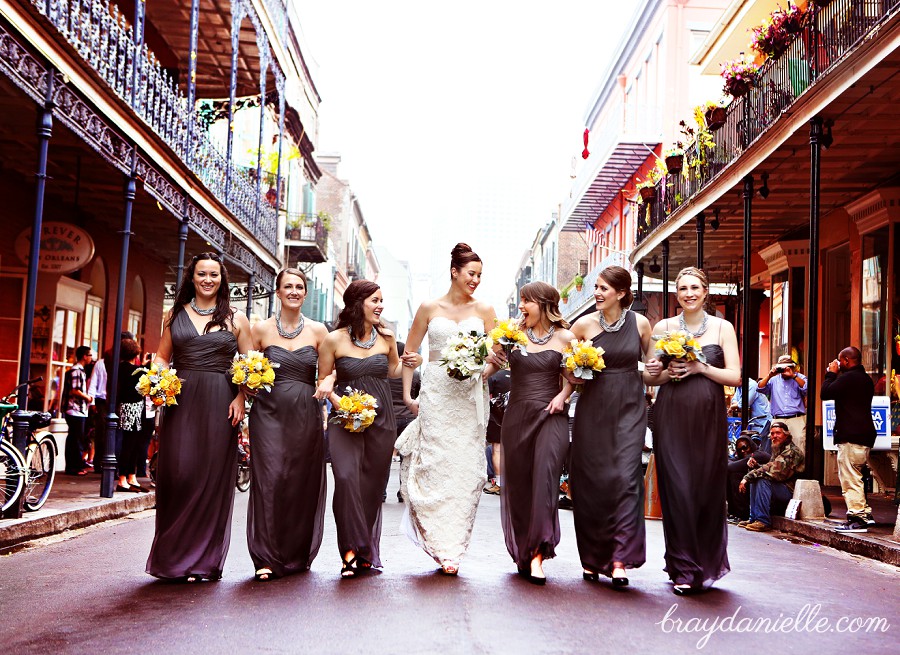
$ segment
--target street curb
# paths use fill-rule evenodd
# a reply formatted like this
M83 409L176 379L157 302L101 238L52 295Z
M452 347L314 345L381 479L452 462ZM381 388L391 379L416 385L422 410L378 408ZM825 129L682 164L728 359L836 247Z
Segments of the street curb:
M793 520L782 517L772 516L773 526L780 531L799 536L819 544L852 554L862 556L896 566L900 566L900 543L893 541L889 537L873 536L867 533L855 533L847 534L836 532L833 528L835 524L822 521L807 521Z
M108 520L122 517L132 513L154 508L156 504L154 491L124 498L115 498L91 506L74 509L33 519L25 518L12 521L9 525L0 526L0 549L8 548L28 541L61 533L65 531L84 527Z

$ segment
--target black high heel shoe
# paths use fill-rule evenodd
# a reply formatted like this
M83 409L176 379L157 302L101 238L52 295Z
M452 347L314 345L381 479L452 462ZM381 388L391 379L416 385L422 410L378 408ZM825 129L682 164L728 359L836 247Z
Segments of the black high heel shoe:
M583 571L583 580L591 582L597 582L599 578L599 574L595 572L591 572Z
M629 585L629 581L628 576L624 575L617 577L614 575L617 570L625 571L624 567L613 569L613 575L611 576L613 587L626 587Z
M351 579L355 578L359 575L359 571L355 565L358 560L355 556L349 560L343 560L342 564L342 568L340 573L341 579Z
M702 587L698 587L687 585L675 585L673 588L673 594L680 596L684 596L695 595L700 594L707 590Z
M538 586L542 586L546 585L546 578L532 575L529 569L525 568L519 568L518 572L520 576L530 583Z

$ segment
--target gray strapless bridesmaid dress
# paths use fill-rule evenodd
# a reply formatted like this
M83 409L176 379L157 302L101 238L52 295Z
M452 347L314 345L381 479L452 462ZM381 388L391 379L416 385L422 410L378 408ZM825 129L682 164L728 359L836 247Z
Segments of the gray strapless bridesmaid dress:
M252 472L247 527L248 547L256 570L267 566L278 576L309 570L323 539L323 523L326 498L326 480L321 406L314 397L317 366L317 352L312 345L291 351L277 345L265 348L265 355L273 362L280 364L272 390L260 392L254 401L250 414L251 464Z
M238 391L230 382L228 370L237 348L236 337L230 331L215 331L200 335L183 310L176 317L170 328L173 346L173 365L184 382L176 405L164 410L160 431L156 501L156 532L145 571L155 577L172 579L192 576L220 579L229 546L236 475L237 450L236 429L228 418L228 407Z

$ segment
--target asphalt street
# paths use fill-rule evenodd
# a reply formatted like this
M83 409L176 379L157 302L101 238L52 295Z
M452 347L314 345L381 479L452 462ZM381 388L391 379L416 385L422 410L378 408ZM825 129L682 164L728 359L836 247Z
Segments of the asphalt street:
M791 542L775 533L757 534L729 526L731 572L707 595L676 598L663 570L662 525L648 520L648 563L630 573L631 585L626 591L615 590L607 583L583 582L575 545L571 512L561 511L562 537L557 558L545 564L548 586L536 587L517 577L505 549L499 518L500 498L485 495L481 503L470 549L457 579L437 575L434 562L410 543L399 527L404 506L392 495L384 506L383 573L352 580L340 580L334 526L329 509L323 546L309 573L265 583L255 582L245 540L247 495L238 493L230 552L222 581L188 585L159 582L143 572L153 533L153 510L38 542L0 559L0 642L5 653L125 653L132 655L163 653L463 653L675 653L704 651L712 653L897 653L900 624L899 569L811 544Z

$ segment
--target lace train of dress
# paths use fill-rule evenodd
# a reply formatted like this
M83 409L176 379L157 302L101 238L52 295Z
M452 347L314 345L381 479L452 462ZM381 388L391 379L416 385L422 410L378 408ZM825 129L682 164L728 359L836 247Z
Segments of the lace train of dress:
M440 564L456 566L467 549L478 505L486 479L485 437L489 405L486 386L480 376L461 381L451 378L437 362L431 362L425 367L419 398L419 415L398 438L395 446L403 456L406 508L403 520L403 528L412 541L421 547ZM435 317L428 325L428 340L434 350L441 348L448 337L462 330L483 330L483 322L475 316L458 323L443 317Z

